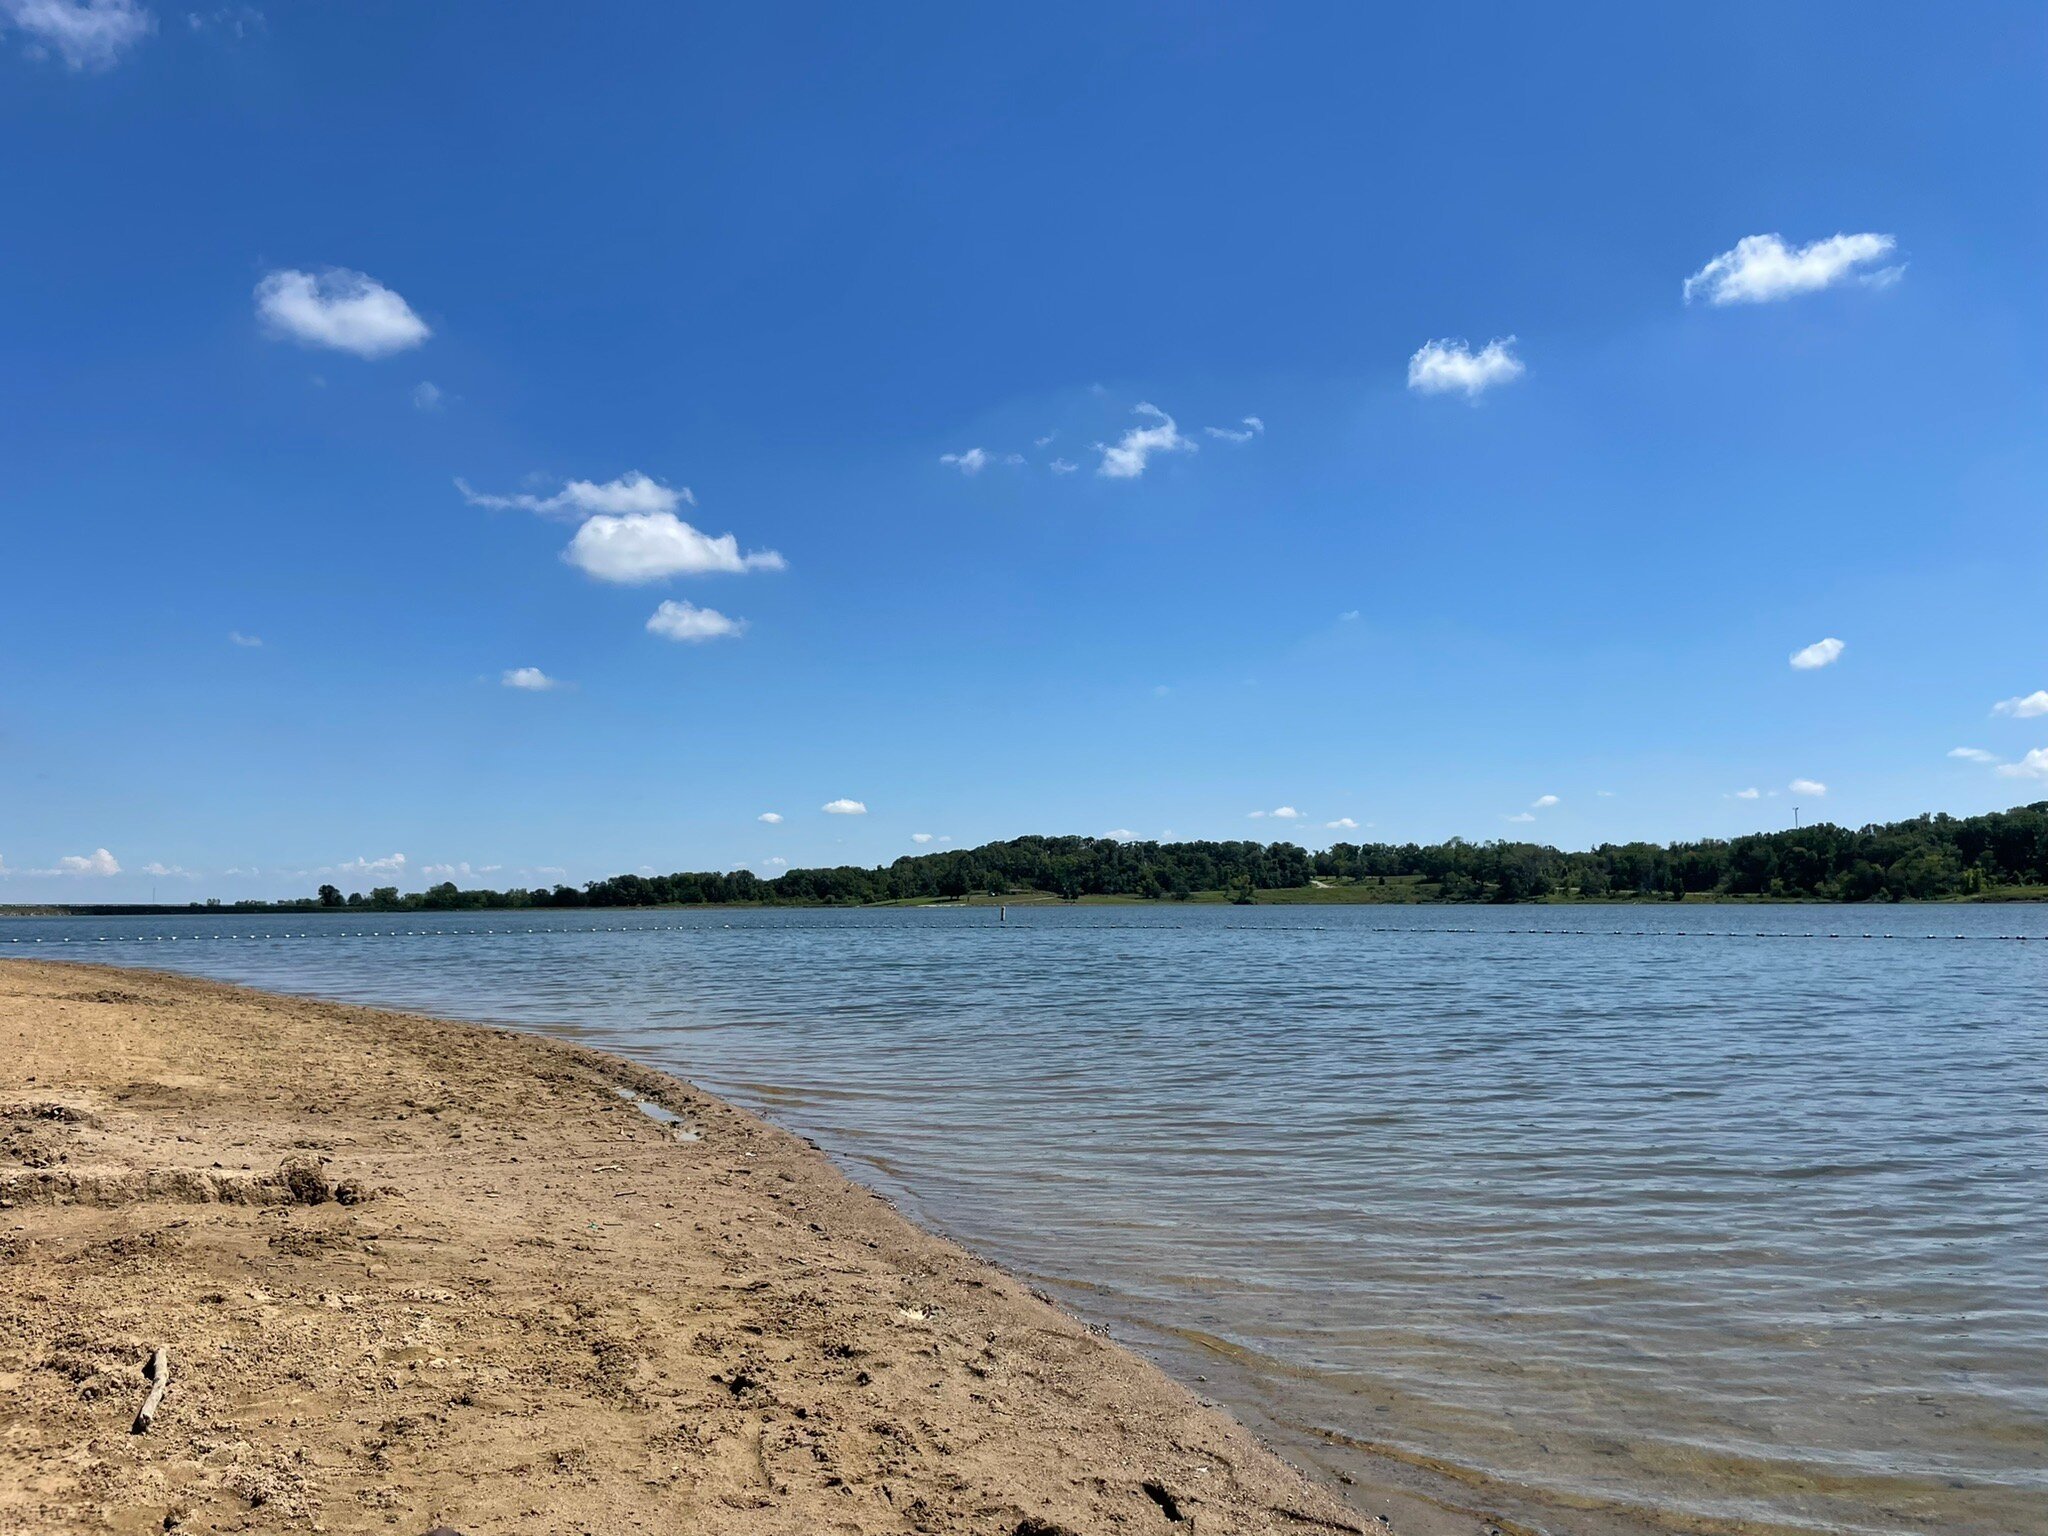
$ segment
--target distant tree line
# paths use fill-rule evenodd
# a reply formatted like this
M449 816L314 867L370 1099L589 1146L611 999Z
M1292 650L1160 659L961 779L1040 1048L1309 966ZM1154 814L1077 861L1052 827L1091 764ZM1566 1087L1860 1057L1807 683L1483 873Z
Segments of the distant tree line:
M1851 829L1830 824L1698 842L1605 844L1581 853L1518 842L1336 845L1314 857L1316 875L1354 880L1412 877L1436 886L1435 900L1521 901L1560 894L1593 899L1699 895L1817 899L1850 902L1969 896L2002 889L2048 886L2048 801L1964 819L1942 814Z
M344 896L333 886L322 886L317 905L348 908L445 910L490 907L626 907L727 904L844 905L1030 891L1071 899L1087 895L1119 895L1166 899L1204 891L1274 889L1309 885L1315 861L1305 849L1287 843L1227 842L1151 843L1080 837L1033 837L974 848L903 857L888 866L793 869L768 880L747 870L616 876L583 885L509 891L463 890L449 882L403 897L392 886Z
M1824 824L1721 841L1609 844L1578 853L1513 841L1335 845L1315 855L1292 843L1120 841L1106 838L1029 836L969 849L905 856L886 866L795 869L765 880L748 871L629 875L542 891L463 891L448 883L400 901L429 909L503 905L619 907L745 903L835 905L1032 892L1063 898L1115 896L1170 900L1218 890L1236 895L1307 886L1314 880L1373 881L1389 878L1435 888L1414 892L1419 899L1512 902L1562 895L1593 899L1721 895L1861 901L1972 895L2003 888L2048 885L2048 801L2010 811L1966 818L1938 815L1856 829ZM390 905L397 893L388 888L371 892L369 905Z
M1171 900L1222 891L1238 902L1320 881L1386 885L1389 900L1512 902L1546 899L1681 899L1686 896L1760 897L1855 902L1973 896L2022 888L2048 889L2048 800L1998 813L1960 818L1942 814L1853 829L1825 824L1716 841L1609 844L1577 853L1526 842L1452 840L1434 845L1340 843L1316 854L1287 842L1151 842L1082 837L1024 837L975 848L906 856L886 866L795 869L765 880L746 870L617 876L584 884L508 890L461 889L449 881L408 895L389 885L346 895L330 883L311 901L205 905L231 911L333 909L383 911L751 904L823 906L1034 892L1069 900L1096 895ZM98 914L156 908L69 907Z

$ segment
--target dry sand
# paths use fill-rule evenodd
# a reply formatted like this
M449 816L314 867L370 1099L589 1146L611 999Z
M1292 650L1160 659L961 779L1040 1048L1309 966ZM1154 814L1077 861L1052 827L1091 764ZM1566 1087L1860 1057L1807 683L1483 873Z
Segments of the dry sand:
M1481 1536L1492 1524L1391 1489L1354 1488L1348 1507L1257 1443L1246 1430L988 1264L910 1224L802 1141L677 1080L588 1049L519 1033L283 997L156 973L14 961L0 963L0 1531L424 1531L441 1521L464 1532L998 1533L1002 1536L1393 1530L1407 1536ZM169 1384L153 1428L131 1434L151 1350L169 1349ZM623 1087L678 1119L666 1125L618 1094Z

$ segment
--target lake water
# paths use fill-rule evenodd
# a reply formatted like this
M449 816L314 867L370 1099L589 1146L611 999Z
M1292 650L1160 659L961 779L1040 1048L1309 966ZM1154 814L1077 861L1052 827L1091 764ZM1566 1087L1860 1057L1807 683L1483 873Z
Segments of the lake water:
M556 1030L672 1070L802 1131L913 1214L1045 1286L1329 1476L1392 1471L1451 1503L1496 1511L1539 1531L2028 1533L2048 1529L2048 916L2039 907L1157 908L817 911L590 913L5 921L0 952L154 965L280 989Z

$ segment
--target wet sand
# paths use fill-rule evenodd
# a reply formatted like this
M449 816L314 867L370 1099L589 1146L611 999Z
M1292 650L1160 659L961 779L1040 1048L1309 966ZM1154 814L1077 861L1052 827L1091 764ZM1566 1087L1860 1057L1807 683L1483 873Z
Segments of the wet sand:
M956 1246L913 1226L802 1141L676 1079L560 1041L412 1015L294 999L158 973L9 960L0 981L0 1531L422 1531L442 1521L465 1532L984 1532L988 1534L1393 1531L1416 1536L1481 1536L1496 1523L1390 1486L1324 1490L1161 1373ZM154 1349L169 1351L169 1385L150 1431L130 1433Z

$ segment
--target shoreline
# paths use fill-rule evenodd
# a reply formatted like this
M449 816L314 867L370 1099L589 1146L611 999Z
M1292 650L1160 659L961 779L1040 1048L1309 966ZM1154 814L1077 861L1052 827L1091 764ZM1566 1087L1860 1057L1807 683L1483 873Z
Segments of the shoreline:
M0 1412L0 1530L307 1530L622 1531L666 1521L705 1531L1268 1532L1391 1530L1413 1536L1471 1536L1514 1527L1391 1480L1355 1483L1341 1502L1215 1407L965 1249L912 1223L798 1137L674 1077L557 1037L247 989L168 973L12 957L0 970L0 1110L0 1377L14 1401ZM151 1432L129 1435L150 1350L169 1348L171 1383Z

